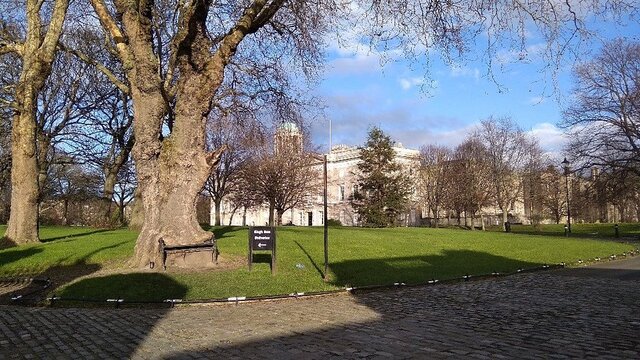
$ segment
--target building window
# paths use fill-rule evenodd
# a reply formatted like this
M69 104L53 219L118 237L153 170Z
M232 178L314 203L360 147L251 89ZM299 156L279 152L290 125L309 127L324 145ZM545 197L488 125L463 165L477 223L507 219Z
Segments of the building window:
M320 220L320 224L323 225L324 225L324 213L323 211L319 211Z
M304 214L303 212L299 212L299 220L300 218L299 224L302 225L304 224Z
M345 199L345 186L343 185L339 185L339 191L338 198L339 196L339 201L344 201Z

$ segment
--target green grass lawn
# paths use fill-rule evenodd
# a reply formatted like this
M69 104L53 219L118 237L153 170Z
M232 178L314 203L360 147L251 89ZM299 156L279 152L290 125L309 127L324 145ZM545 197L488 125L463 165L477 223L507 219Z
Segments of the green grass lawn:
M614 224L582 224L578 223L571 226L572 231L570 236L574 237L589 238L614 238L615 234L615 229ZM512 232L522 234L554 236L564 236L564 224L546 224L541 225L537 228L529 225L512 225ZM620 223L618 227L620 237L636 237L640 236L640 223ZM503 231L501 226L490 227L490 231Z
M330 290L346 286L381 285L402 282L409 284L422 283L433 278L443 280L469 274L485 274L493 272L512 272L519 268L529 268L547 264L568 263L616 254L635 249L633 245L578 237L566 238L562 236L538 236L514 232L510 234L464 230L417 228L371 229L339 227L331 228L329 238L330 282L322 282L323 256L323 239L322 228L295 227L278 227L277 249L278 259L276 276L271 276L268 256L256 255L253 271L249 272L246 265L247 247L247 229L227 227L215 229L223 260L232 260L241 265L234 268L187 272L171 269L166 272L132 271L126 268L126 260L132 254L136 233L126 230L101 230L86 228L43 227L41 231L42 244L28 245L0 250L0 277L35 276L50 276L57 280L55 293L63 297L101 300L117 297L132 301L146 301L178 298L191 300ZM0 226L0 235L6 227ZM105 275L104 269L111 270Z

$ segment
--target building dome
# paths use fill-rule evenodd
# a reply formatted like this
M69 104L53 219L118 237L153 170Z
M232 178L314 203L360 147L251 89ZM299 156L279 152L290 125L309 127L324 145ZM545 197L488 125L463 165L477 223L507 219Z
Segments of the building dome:
M277 128L275 134L275 154L291 152L300 154L303 149L303 144L302 133L294 122L287 122L283 121Z
M298 127L295 123L291 122L287 122L283 121L278 127L277 129L280 133L280 131L285 131L291 133L299 133L300 131Z

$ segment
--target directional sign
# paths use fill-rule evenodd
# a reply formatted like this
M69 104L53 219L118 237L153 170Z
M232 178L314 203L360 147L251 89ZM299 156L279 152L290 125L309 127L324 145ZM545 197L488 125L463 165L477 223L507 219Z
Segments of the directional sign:
M250 229L250 234L251 244L252 250L272 250L274 242L275 236L274 230L270 228L266 227L254 227Z
M249 253L248 260L249 270L252 270L254 251L271 251L271 271L274 275L276 268L276 239L275 228L269 227L249 227Z

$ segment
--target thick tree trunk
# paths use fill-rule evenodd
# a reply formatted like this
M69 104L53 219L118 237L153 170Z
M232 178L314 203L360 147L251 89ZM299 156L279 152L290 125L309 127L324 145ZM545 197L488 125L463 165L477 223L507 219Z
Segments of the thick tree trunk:
M37 157L38 175L39 201L41 201L40 196L48 178L48 172L50 165L50 160L48 157L49 149L51 142L51 138L42 132L42 129L38 129L36 137L37 137L36 150Z
M277 223L276 221L277 226L281 226L282 224L282 218L285 212L285 211L279 209L276 211L277 217Z
M434 219L435 217L434 227L437 228L439 227L439 212L437 208L434 208L433 211Z
M271 201L269 204L269 214L268 225L270 226L274 226L274 211L275 207Z
M221 199L215 199L214 202L215 217L215 221L214 225L216 226L220 226L222 224L221 221Z
M19 80L16 86L15 97L17 104L12 126L12 165L11 182L12 186L11 203L11 212L5 236L9 241L18 244L39 241L38 234L38 203L39 199L38 176L38 169L36 149L36 138L37 134L36 117L37 97L50 73L57 45L68 6L68 0L56 0L49 9L49 24L44 24L40 15L42 8L43 2L31 0L26 2L26 14L25 18L27 26L24 43L19 54L22 58L22 68Z
M148 266L152 262L157 262L159 254L159 240L163 240L167 245L190 244L200 243L211 238L213 234L202 229L197 221L196 204L197 198L208 176L211 167L206 158L203 144L189 144L190 140L200 138L199 134L188 134L189 131L200 132L200 127L180 129L176 128L171 136L160 144L159 133L147 133L160 130L158 126L151 129L145 127L150 122L136 121L135 126L137 140L133 153L136 161L145 219L135 247L134 265L140 267ZM134 96L134 102L138 118L161 120L161 114L157 110L164 108L163 98L149 98L144 101L136 101ZM176 119L176 124L190 120L178 117Z
M105 179L104 187L103 191L102 200L104 204L103 219L104 224L110 226L115 225L112 217L113 215L112 207L113 203L113 198L115 191L115 187L117 180L117 172L119 169L114 171L114 169L104 169L103 172Z
M503 229L506 233L507 230L506 227L506 223L508 220L508 212L505 210L503 210L502 215L502 225ZM506 209L506 207L503 208Z
M36 111L35 102L38 91L29 84L19 84L16 93L16 97L21 104L21 108L13 118L12 131L11 202L10 215L5 236L11 243L20 244L35 242L39 242L38 231L38 203L39 199L38 170L36 151L36 126L35 115ZM21 79L22 83L28 80Z
M103 199L110 202L113 200L113 196L115 192L115 186L117 182L117 172L112 170L104 171L105 180L103 192Z
M63 209L63 225L68 226L70 225L68 214L68 206L69 202L68 198L65 197L63 201L64 206Z
M141 192L139 186L134 192L134 199L131 208L131 213L129 221L129 226L128 224L129 229L136 231L140 231L144 222L144 209Z
M205 152L202 111L197 111L203 101L198 94L188 94L183 101L178 100L174 129L170 136L160 141L160 131L166 103L160 94L142 94L134 91L133 95L136 120L134 126L136 141L133 151L133 155L136 161L139 185L144 212L144 222L136 244L133 265L143 268L159 261L159 240L163 240L166 245L193 244L201 243L213 237L212 233L202 229L197 220L196 201L213 167L217 164L223 149L210 153Z

